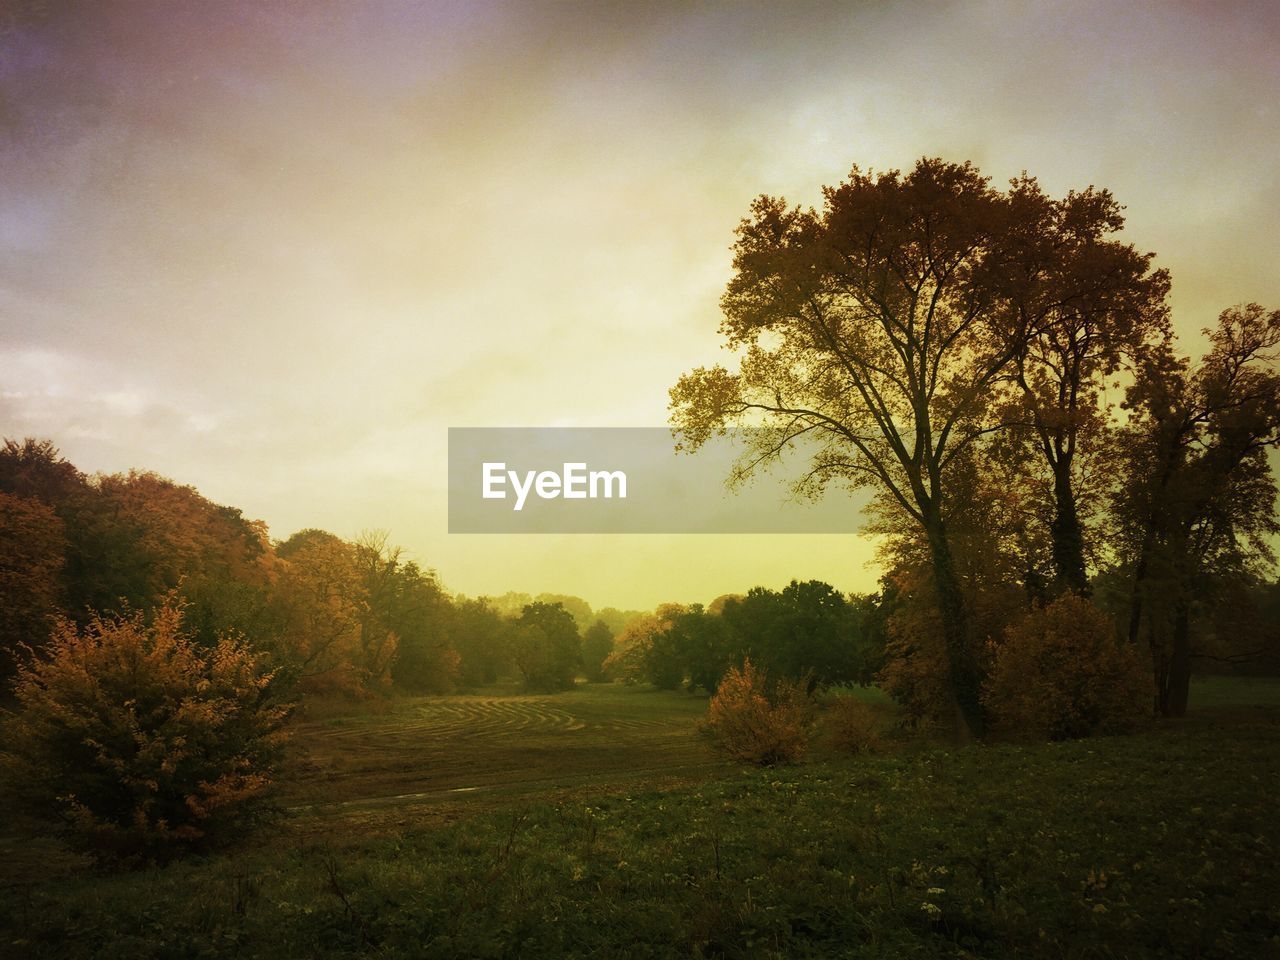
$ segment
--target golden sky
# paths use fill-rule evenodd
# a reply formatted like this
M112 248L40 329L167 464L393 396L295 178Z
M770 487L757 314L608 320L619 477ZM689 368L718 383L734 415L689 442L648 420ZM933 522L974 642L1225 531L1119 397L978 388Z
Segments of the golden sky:
M1126 237L1173 271L1175 324L1190 338L1225 306L1249 300L1280 307L1280 9L1270 3L709 3L265 2L173 3L0 0L0 434L50 436L82 470L154 469L267 522L277 537L313 525L347 536L379 527L467 594L543 590L581 594L597 606L649 607L815 576L848 591L874 587L871 543L856 536L451 536L446 533L446 439L449 426L662 426L669 387L684 370L719 359L717 301L729 274L733 227L759 192L809 203L851 167L906 167L923 155L973 161L999 183L1025 168L1055 193L1096 183L1128 206Z

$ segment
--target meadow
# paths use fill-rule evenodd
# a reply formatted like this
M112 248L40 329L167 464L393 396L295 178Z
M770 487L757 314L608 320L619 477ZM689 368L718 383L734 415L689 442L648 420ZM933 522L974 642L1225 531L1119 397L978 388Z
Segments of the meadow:
M1280 830L1274 801L1280 786L1280 681L1215 680L1195 685L1198 710L1188 720L1159 722L1134 735L1057 744L997 744L956 748L912 734L872 757L836 757L819 742L809 762L791 768L742 768L715 759L695 732L706 698L639 687L584 685L562 695L537 697L492 690L466 696L399 699L377 713L315 713L297 724L279 821L234 850L121 875L98 874L51 843L5 839L0 954L25 957L679 957L833 956L1258 957L1280 954Z

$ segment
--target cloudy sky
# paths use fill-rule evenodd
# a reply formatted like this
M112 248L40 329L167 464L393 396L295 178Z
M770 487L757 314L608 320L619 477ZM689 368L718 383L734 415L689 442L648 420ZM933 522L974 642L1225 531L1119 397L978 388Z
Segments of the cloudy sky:
M684 370L722 358L715 333L734 226L760 192L812 203L851 167L907 167L922 155L973 161L999 183L1025 169L1056 194L1093 183L1110 188L1127 208L1126 237L1173 272L1175 322L1193 350L1196 331L1236 301L1280 305L1280 12L1272 3L879 3L333 2L152 2L0 0L0 434L48 436L85 471L149 467L268 522L276 537L313 525L347 536L382 527L459 592L577 592L596 604L646 607L815 576L848 590L873 587L872 544L857 536L449 536L446 531L446 442L448 426L662 426L669 387Z

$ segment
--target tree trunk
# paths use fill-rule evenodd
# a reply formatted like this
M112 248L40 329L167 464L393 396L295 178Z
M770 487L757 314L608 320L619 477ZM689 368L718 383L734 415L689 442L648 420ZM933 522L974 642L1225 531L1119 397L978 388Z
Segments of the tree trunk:
M1155 639L1151 637L1150 644L1152 660L1154 687L1154 709L1157 716L1167 716L1169 668L1167 660L1159 654Z
M985 733L985 717L980 698L981 677L970 644L968 616L959 580L944 527L940 519L933 519L928 528L936 594L945 643L951 691L957 708L958 732L962 738L982 738Z
M1188 703L1191 672L1190 612L1187 600L1183 597L1178 600L1174 616L1172 654L1169 667L1163 716L1185 717Z
M1083 530L1077 510L1070 472L1070 459L1056 465L1054 472L1055 513L1051 531L1054 564L1059 587L1070 590L1082 596L1088 596L1090 592L1085 563Z

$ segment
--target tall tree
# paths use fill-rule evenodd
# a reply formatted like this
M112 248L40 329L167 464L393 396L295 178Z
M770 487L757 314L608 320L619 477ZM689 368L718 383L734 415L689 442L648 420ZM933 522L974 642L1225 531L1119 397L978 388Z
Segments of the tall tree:
M830 481L879 488L920 527L929 544L935 593L944 631L949 684L962 731L981 736L985 724L979 696L981 677L970 639L970 624L948 534L947 470L958 455L997 425L992 397L994 385L1020 351L1034 319L1016 309L1007 275L1010 245L1003 240L1017 225L1019 210L972 167L923 158L906 176L896 170L876 176L854 168L847 182L826 189L823 212L790 207L782 198L759 197L737 230L733 277L723 298L722 335L743 354L737 374L720 367L698 369L682 377L671 392L673 420L684 448L696 448L714 433L734 423L761 423L743 469L775 458L802 436L818 446L800 492L821 490Z
M1197 598L1210 596L1217 580L1255 576L1258 563L1274 559L1267 537L1280 532L1275 513L1276 491L1266 452L1280 444L1280 374L1275 367L1280 340L1280 313L1251 304L1224 310L1210 335L1211 349L1196 367L1166 351L1151 355L1127 396L1132 418L1126 429L1126 470L1116 505L1126 557L1132 578L1128 635L1135 644L1145 636L1151 650L1156 683L1155 704L1162 715L1182 716L1187 709L1192 653L1191 625Z
M1081 516L1079 480L1082 459L1106 453L1107 415L1100 392L1124 361L1168 340L1169 332L1166 299L1170 282L1166 270L1151 270L1152 254L1141 254L1132 246L1108 238L1123 227L1122 208L1108 191L1090 188L1055 201L1044 193L1035 179L1024 175L1012 183L1009 193L1011 216L994 282L1007 284L1008 307L1018 315L1008 326L1026 330L1007 377L1015 388L1018 408L1012 422L1025 434L1049 478L1049 521L1055 577L1058 587L1088 594L1085 529Z

